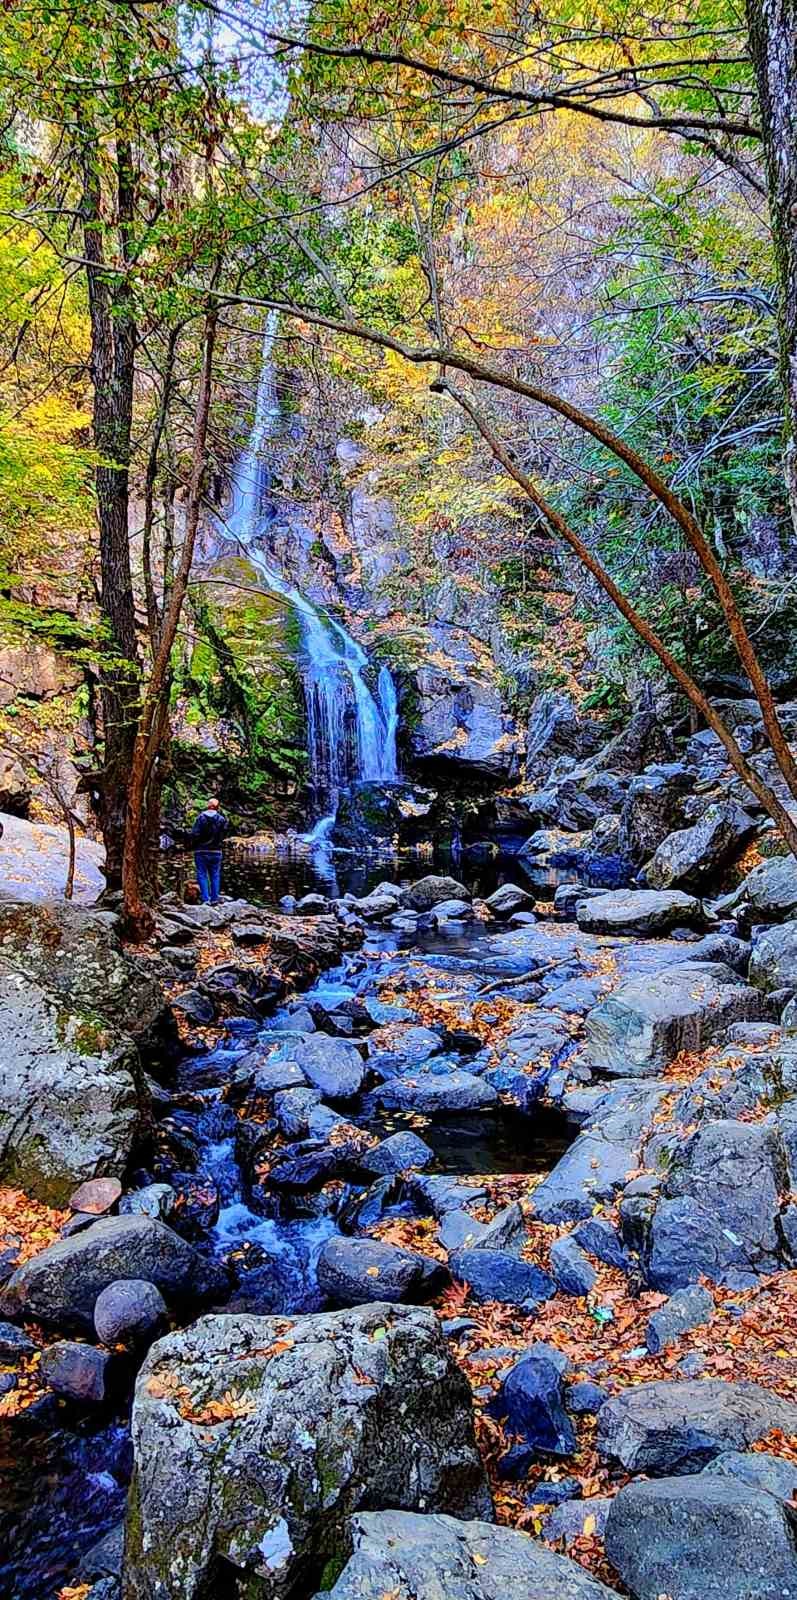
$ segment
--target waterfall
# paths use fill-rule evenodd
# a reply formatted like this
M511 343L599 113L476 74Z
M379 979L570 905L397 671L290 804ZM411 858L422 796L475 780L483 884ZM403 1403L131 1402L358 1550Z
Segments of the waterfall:
M370 664L366 652L338 621L311 602L266 560L256 544L267 522L277 514L269 500L271 475L264 455L279 419L272 355L277 316L270 313L264 332L255 416L251 434L233 469L231 506L226 525L260 575L266 589L286 600L296 614L301 631L303 655L302 674L306 701L310 774L318 805L334 816L340 791L355 780L392 781L398 777L396 746L398 714L395 684L387 665L380 668L375 695L366 680Z

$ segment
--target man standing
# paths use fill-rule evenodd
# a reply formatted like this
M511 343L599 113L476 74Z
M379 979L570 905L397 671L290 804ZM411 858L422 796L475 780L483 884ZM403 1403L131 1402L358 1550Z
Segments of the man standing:
M192 831L192 839L198 886L202 903L216 904L219 900L222 859L222 843L229 829L229 821L221 810L218 799L211 798L196 819Z

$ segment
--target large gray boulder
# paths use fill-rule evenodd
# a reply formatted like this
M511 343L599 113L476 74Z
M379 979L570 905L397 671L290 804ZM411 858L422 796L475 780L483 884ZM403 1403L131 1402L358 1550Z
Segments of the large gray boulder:
M121 1176L127 1164L141 1116L139 1054L133 1039L78 1002L66 1000L0 961L0 1182L16 1186L46 1203L63 1207L78 1184L97 1176Z
M147 1046L170 1033L163 989L151 964L125 954L117 932L118 920L114 914L56 902L39 904L0 902L0 961L7 970L20 973L80 1013L93 1015Z
M154 1345L137 1379L132 1425L135 1466L128 1508L124 1600L197 1600L213 1591L223 1567L233 1585L236 1573L253 1600L274 1600L295 1592L299 1578L350 1552L349 1517L361 1507L450 1512L461 1517L490 1517L490 1497L474 1438L470 1393L431 1311L377 1303L363 1308L288 1320L241 1315L208 1317Z
M687 890L698 890L736 854L742 844L756 830L756 825L744 811L732 801L723 801L707 807L699 821L692 826L671 833L660 844L646 867L645 876L652 889L681 888Z
M636 776L652 762L667 762L674 756L675 748L672 734L653 709L642 709L632 715L627 724L603 748L590 764L597 771L608 771L623 776Z
M719 962L683 962L656 973L627 980L587 1015L585 1027L587 1053L594 1064L606 1072L639 1077L656 1075L684 1049L699 1051L716 1040L722 1040L733 1023L758 1020L766 1015L766 1006L759 992L743 982L732 969Z
M636 1164L634 1147L630 1143L606 1139L598 1128L582 1132L533 1192L532 1200L535 1216L544 1223L563 1223L577 1221L591 1216L597 1202L611 1200L627 1181L628 1174Z
M749 977L751 982L767 993L783 989L797 989L797 919L773 926L763 931L755 941L749 965Z
M743 882L734 896L734 900L743 904L745 911L745 923L752 924L759 922L783 922L797 917L797 861L790 856L772 858L764 861L754 868Z
M660 1600L665 1594L673 1600L782 1600L797 1595L797 1515L768 1492L733 1480L701 1474L629 1484L620 1490L609 1511L605 1536L606 1554L636 1600Z
M56 1242L16 1270L3 1290L3 1305L19 1315L47 1324L92 1333L95 1303L103 1290L119 1280L144 1280L155 1285L169 1305L196 1305L223 1293L227 1276L165 1224L143 1214L104 1218L74 1236Z
M580 758L596 750L601 742L601 730L598 724L580 713L567 695L545 690L537 696L531 709L526 742L526 765L528 778L546 777L555 761L562 756Z
M498 1104L498 1093L484 1080L463 1070L454 1070L447 1073L419 1072L409 1080L397 1078L379 1087L375 1092L375 1098L381 1106L389 1109L407 1111L430 1115L481 1110Z
M333 1235L322 1248L317 1269L319 1286L326 1297L338 1306L356 1306L377 1300L394 1303L422 1301L447 1280L447 1274L438 1262L393 1245L368 1238L350 1238Z
M786 1161L778 1129L767 1124L725 1120L706 1123L676 1149L651 1226L647 1279L656 1288L670 1291L688 1286L704 1274L716 1282L731 1272L764 1273L775 1271L781 1263L779 1220L781 1193L786 1183Z
M705 924L702 907L694 897L679 890L641 890L625 889L596 895L576 903L576 916L580 929L594 933L653 937L666 934L674 927L698 927Z
M292 1059L312 1086L324 1097L334 1100L349 1100L359 1093L365 1077L365 1068L362 1056L356 1046L344 1040L319 1033L310 1035L292 1051Z
M754 1383L707 1379L684 1382L663 1380L634 1386L607 1400L598 1413L598 1448L603 1459L620 1464L626 1471L654 1476L697 1473L715 1457L725 1450L743 1450L777 1427L787 1434L797 1432L797 1406Z
M631 780L620 817L619 844L622 854L639 863L646 862L666 837L684 823L684 799L694 785L694 773L680 763L670 763L653 767Z
M440 903L453 899L470 902L472 897L470 891L457 880L450 876L430 874L418 880L403 892L402 899L404 904L418 911L430 910Z
M615 1593L589 1575L583 1568L520 1531L479 1522L465 1522L443 1515L421 1516L399 1510L359 1513L352 1521L351 1531L354 1553L329 1594L329 1600L384 1600L387 1595L428 1600L616 1600Z

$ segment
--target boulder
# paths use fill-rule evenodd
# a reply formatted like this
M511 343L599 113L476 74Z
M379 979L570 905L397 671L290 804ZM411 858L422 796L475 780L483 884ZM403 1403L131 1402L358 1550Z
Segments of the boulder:
M98 1295L117 1280L143 1279L154 1284L170 1305L196 1305L223 1293L227 1275L165 1224L145 1215L126 1215L102 1219L80 1233L52 1245L18 1268L3 1289L3 1301L20 1315L51 1325L93 1333L93 1312Z
M64 1206L78 1183L99 1175L124 1172L141 1118L139 1055L134 1041L78 1002L68 1001L0 960L0 1058L5 1066L0 1076L0 1181L23 1189L48 1204Z
M762 1489L789 1503L797 1494L797 1466L791 1461L763 1451L726 1451L714 1458L704 1470L705 1474L718 1474L724 1477L732 1477L753 1487Z
M325 1296L337 1306L356 1306L378 1300L393 1303L422 1301L446 1283L447 1273L440 1263L390 1244L367 1238L349 1238L338 1235L327 1240L320 1253L317 1269L319 1286Z
M533 897L525 890L514 884L509 883L500 886L486 899L485 904L495 918L502 919L506 918L514 913L522 910L533 911L535 902Z
M462 1518L491 1515L490 1496L475 1444L469 1387L450 1356L433 1311L379 1303L355 1310L305 1316L290 1324L284 1317L211 1316L155 1344L137 1379L132 1425L135 1464L127 1518L125 1600L198 1600L218 1585L220 1569L245 1584L249 1595L275 1600L295 1592L300 1579L350 1549L349 1517L361 1507L452 1512Z
M118 1211L123 1214L144 1214L166 1223L174 1210L177 1194L171 1185L164 1183L155 1183L133 1191L121 1198Z
M426 911L434 908L439 904L448 900L454 899L469 903L472 897L469 890L457 880L449 876L431 874L419 879L402 892L402 903L417 911Z
M537 696L531 708L526 745L526 767L529 778L546 777L553 763L562 755L577 758L584 757L597 749L601 739L601 730L598 724L580 713L567 695L546 690Z
M375 1099L384 1108L430 1115L481 1110L498 1104L497 1091L483 1080L463 1070L454 1070L439 1074L428 1071L419 1071L410 1079L394 1079L380 1086L375 1092Z
M733 897L735 903L741 902L743 906L745 927L760 922L784 922L797 917L797 862L790 856L769 858L756 866L744 880Z
M600 751L590 764L595 771L606 770L626 777L638 775L651 763L670 761L675 753L674 741L670 731L653 709L643 709L633 714L626 725Z
M534 1191L532 1201L535 1216L544 1223L567 1223L590 1217L598 1201L611 1200L619 1189L624 1187L628 1173L635 1165L635 1149L631 1143L605 1137L598 1129L582 1132Z
M574 1296L584 1297L590 1293L597 1279L597 1272L572 1236L565 1236L554 1241L550 1251L550 1267L558 1288L564 1293Z
M683 1334L710 1321L714 1308L714 1302L710 1293L700 1285L694 1284L675 1292L649 1319L646 1330L645 1341L649 1352L656 1354L679 1340Z
M656 973L626 980L587 1016L585 1030L587 1053L592 1063L606 1072L628 1076L655 1076L683 1050L700 1051L716 1040L722 1040L732 1023L761 1019L767 1012L760 993L741 981L736 973L720 962L683 962Z
M454 1278L465 1283L474 1299L481 1303L486 1303L494 1300L513 1305L537 1304L555 1294L556 1285L550 1275L539 1268L505 1251L474 1246L453 1251L449 1259L449 1267Z
M149 1048L164 1039L173 1040L163 993L152 964L127 955L120 944L115 915L60 902L39 904L0 902L0 962L5 969L19 973L77 1012L98 1019Z
M389 1136L364 1155L362 1165L366 1171L381 1175L393 1174L415 1169L422 1169L430 1165L434 1158L434 1152L419 1136L409 1131L403 1131Z
M754 942L749 965L749 980L766 993L782 989L797 989L797 920L789 920L762 931Z
M779 1199L785 1182L785 1156L777 1130L766 1124L722 1120L705 1124L676 1149L651 1225L647 1275L652 1287L670 1291L692 1284L703 1274L720 1282L729 1272L768 1273L780 1265Z
M576 918L581 931L603 934L630 935L642 938L663 936L676 927L698 927L704 924L704 915L699 901L680 890L628 890L614 891L578 900L576 904Z
M607 1521L605 1541L607 1556L637 1600L659 1600L666 1594L676 1600L780 1600L797 1593L797 1516L770 1494L737 1481L703 1474L630 1484L620 1490L612 1504Z
M583 1568L521 1531L480 1522L464 1522L442 1515L422 1516L392 1510L359 1514L352 1520L353 1555L328 1595L317 1595L315 1600L385 1600L386 1595L427 1600L616 1600L615 1593L589 1575Z
M797 1432L797 1405L751 1382L727 1382L717 1379L698 1379L685 1382L661 1380L635 1386L610 1398L598 1414L598 1448L603 1459L620 1464L627 1472L657 1475L697 1473L722 1451L745 1449L777 1427L787 1434Z
M106 1370L109 1358L107 1353L87 1344L58 1340L43 1351L39 1368L40 1375L44 1382L59 1395L80 1403L101 1404L106 1397Z
M620 817L619 844L621 852L637 863L646 862L666 837L684 824L684 799L694 785L694 773L681 763L670 763L654 767L631 780Z
M119 1343L136 1347L150 1341L166 1327L168 1313L164 1298L155 1284L142 1279L128 1279L113 1282L100 1292L94 1306L94 1325L97 1336L101 1343L111 1346Z
M732 801L722 801L707 807L699 821L690 827L668 834L658 847L645 870L646 881L653 890L663 890L678 887L688 890L698 890L730 860L756 829L756 825L744 811Z
M365 1076L365 1067L362 1056L356 1046L343 1040L319 1033L306 1038L301 1045L292 1050L292 1059L309 1082L322 1096L334 1100L347 1100L356 1096L362 1087Z
M504 1376L498 1392L489 1405L491 1415L503 1422L506 1435L515 1441L501 1469L511 1476L522 1476L537 1457L566 1457L574 1453L577 1447L576 1432L564 1406L563 1375L566 1365L558 1351L539 1343Z

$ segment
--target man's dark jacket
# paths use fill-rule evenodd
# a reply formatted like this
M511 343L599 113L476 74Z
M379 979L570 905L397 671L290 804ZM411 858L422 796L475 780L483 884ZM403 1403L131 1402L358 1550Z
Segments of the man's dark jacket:
M224 839L229 829L228 819L221 812L210 810L204 810L197 818L193 826L191 836L193 848L197 850L220 850Z

